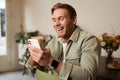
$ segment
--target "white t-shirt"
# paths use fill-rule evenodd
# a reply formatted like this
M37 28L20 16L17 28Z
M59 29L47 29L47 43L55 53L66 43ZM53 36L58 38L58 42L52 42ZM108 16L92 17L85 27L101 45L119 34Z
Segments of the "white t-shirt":
M63 58L63 62L67 61L66 60L66 51L67 43L62 43L63 47L63 56L64 54Z

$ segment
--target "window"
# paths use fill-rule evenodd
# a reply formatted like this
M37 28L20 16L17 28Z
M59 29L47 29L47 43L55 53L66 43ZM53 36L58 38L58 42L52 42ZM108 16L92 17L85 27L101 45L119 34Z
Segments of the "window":
M6 16L5 11L6 11L5 4L5 0L0 0L0 55L5 55L6 53L6 23L5 20L6 22L5 18L5 14Z

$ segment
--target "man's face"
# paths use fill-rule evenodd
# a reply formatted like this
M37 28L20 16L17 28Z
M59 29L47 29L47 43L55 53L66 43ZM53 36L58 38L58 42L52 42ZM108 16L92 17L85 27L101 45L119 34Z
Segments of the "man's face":
M76 22L76 17L73 19L70 18L69 15L68 11L65 9L57 9L54 11L52 17L53 15L52 21L53 19L53 24L54 28L57 33L59 37L67 39L70 37L75 27L74 25Z

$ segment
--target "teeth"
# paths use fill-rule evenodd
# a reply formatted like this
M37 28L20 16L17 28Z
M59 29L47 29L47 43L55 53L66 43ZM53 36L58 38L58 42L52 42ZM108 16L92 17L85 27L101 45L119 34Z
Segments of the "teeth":
M61 28L56 28L57 31L59 31L63 29L63 27L59 27Z

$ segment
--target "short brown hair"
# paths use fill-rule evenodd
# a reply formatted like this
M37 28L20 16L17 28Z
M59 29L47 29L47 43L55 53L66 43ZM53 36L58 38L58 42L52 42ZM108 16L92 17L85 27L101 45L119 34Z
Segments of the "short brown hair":
M68 4L59 3L55 4L52 8L51 11L52 15L53 13L56 9L63 8L61 9L66 9L69 13L70 18L75 18L73 17L77 16L75 9L70 5Z

